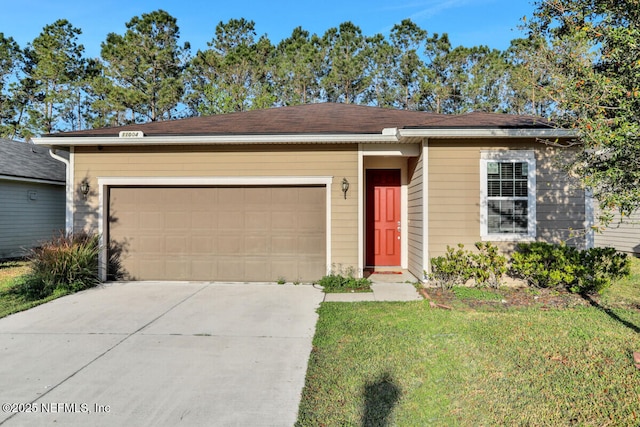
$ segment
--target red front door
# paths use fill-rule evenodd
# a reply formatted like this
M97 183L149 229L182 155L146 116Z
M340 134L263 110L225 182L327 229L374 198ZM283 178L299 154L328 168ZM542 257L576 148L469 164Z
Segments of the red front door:
M367 181L366 202L366 230L367 266L400 266L400 227L401 223L400 208L400 191L401 179L400 170L367 170L366 177Z

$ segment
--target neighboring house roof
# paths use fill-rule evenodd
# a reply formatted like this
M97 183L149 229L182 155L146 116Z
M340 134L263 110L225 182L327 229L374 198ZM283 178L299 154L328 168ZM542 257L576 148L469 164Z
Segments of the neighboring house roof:
M57 182L64 183L66 175L65 165L61 162L54 159L49 155L49 149L29 143L21 142L5 139L0 139L0 178L5 177L9 177L19 179L52 181Z
M462 115L446 115L415 111L389 109L350 104L323 103L281 107L251 111L131 125L116 127L50 134L45 137L115 137L122 131L142 131L145 136L174 136L223 135L348 134L380 134L384 128L410 129L415 128L427 129L431 128L450 129L475 128L523 129L532 128L551 129L550 123L537 117L474 112Z

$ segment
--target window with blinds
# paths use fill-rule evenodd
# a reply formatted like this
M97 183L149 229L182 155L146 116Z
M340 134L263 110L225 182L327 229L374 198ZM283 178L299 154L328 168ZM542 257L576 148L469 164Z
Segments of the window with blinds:
M512 241L528 240L536 237L536 175L535 170L536 166L535 153L531 150L500 150L492 151L481 151L481 198L480 202L481 236L483 240Z
M528 227L528 164L524 162L487 162L487 225L489 233L527 233Z

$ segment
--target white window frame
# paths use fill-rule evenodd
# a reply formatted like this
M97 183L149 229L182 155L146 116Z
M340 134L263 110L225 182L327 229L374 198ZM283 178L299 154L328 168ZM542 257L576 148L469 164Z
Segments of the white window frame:
M536 235L536 165L535 152L532 150L511 150L507 151L481 151L480 170L480 212L481 240L486 241L530 241L535 239ZM503 163L507 162L516 163L526 162L528 167L527 185L528 203L527 208L528 212L527 219L528 228L527 233L489 233L488 228L488 189L487 166L489 162L496 162ZM504 200L510 200L513 198L508 197Z

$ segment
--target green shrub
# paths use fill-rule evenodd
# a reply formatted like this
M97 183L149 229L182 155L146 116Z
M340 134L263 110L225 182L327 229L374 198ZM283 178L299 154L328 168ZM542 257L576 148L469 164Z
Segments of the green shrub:
M604 248L592 248L586 251L581 252L580 262L582 269L577 281L570 288L571 291L576 293L587 294L601 293L611 285L614 280L629 276L631 274L630 263L627 254L617 252L614 248L608 247Z
M520 244L511 259L511 274L526 280L529 285L540 288L565 288L574 293L600 293L610 286L613 280L629 275L630 271L629 261L626 255L616 252L614 248L592 248L588 250L581 250L563 245L552 244L541 242Z
M29 298L43 298L56 293L63 293L74 292L95 286L100 282L98 275L99 236L95 234L83 233L62 234L45 243L41 246L30 251L29 258L31 265L31 269L25 276L20 288Z
M371 281L365 278L356 278L354 272L356 271L352 268L348 268L344 269L340 268L336 272L335 267L329 274L321 278L321 279L316 283L324 288L324 292L328 293L358 291L370 291Z
M428 276L429 280L433 282L444 290L449 289L456 285L460 285L466 283L473 275L472 263L468 252L464 250L464 244L458 244L458 249L447 246L446 252L444 256L435 257L431 259L431 272Z
M474 279L476 286L490 286L496 288L500 286L502 277L507 270L507 258L498 254L498 248L490 242L477 242L475 245L479 252L475 253L464 250L464 244L458 244L458 250L447 246L447 250L444 256L431 258L431 272L427 277L444 289L449 289L456 285L462 285L470 279Z
M473 277L477 286L489 286L495 288L499 288L501 284L501 279L507 270L507 257L498 254L498 247L489 242L477 242L475 245L479 252L470 255L473 266Z
M523 279L531 286L539 288L555 288L572 283L576 280L579 267L579 253L575 248L564 245L559 245L542 242L519 243L516 252L512 255L511 264L511 274L515 276Z

